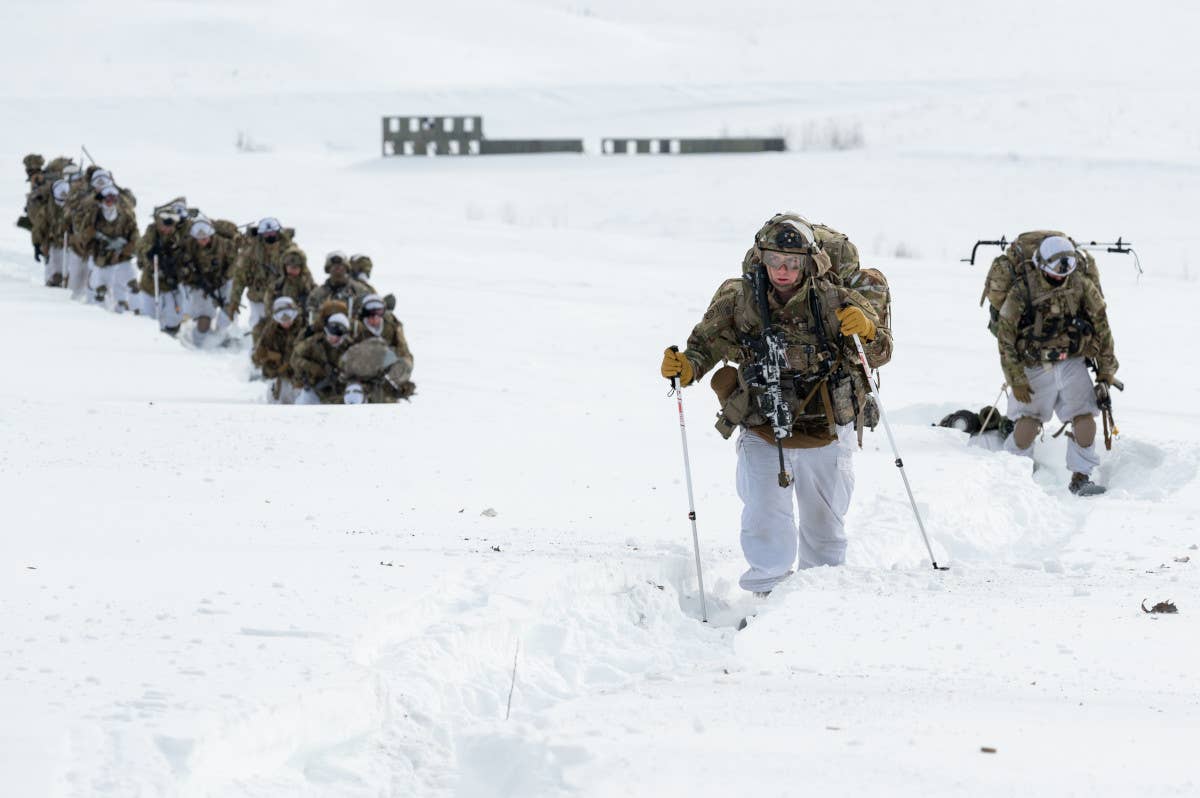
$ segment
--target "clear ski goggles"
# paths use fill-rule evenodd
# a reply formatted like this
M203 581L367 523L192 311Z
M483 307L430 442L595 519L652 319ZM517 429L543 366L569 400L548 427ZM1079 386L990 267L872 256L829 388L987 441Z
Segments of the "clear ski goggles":
M329 336L333 338L339 338L343 337L349 332L349 328L339 322L328 322L324 327L324 332Z
M283 308L274 312L272 318L278 323L282 324L294 321L298 315L298 311L293 308Z
M765 249L762 253L762 262L769 269L785 269L791 272L799 272L806 267L810 256L798 253L789 253Z
M1064 277L1072 273L1078 266L1078 255L1073 251L1069 250L1055 254L1045 259L1039 258L1038 266L1048 274L1059 277Z

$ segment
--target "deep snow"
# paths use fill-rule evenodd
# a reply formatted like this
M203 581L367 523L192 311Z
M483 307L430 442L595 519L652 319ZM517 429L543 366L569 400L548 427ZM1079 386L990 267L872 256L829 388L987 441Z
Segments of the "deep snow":
M20 213L20 155L74 153L81 140L148 208L181 192L210 213L242 221L278 214L313 259L335 248L371 253L378 287L395 292L416 361L417 398L404 407L284 408L265 405L244 353L188 351L141 319L111 316L43 288L23 230L0 227L0 333L7 342L0 392L0 567L0 785L10 795L797 795L1195 794L1191 747L1200 716L1195 674L1200 555L1196 375L1187 346L1197 299L1194 211L1200 204L1194 58L1182 41L1196 12L1153 3L1136 15L1080 2L1056 6L1030 36L987 36L985 15L926 1L892 12L861 1L817 12L759 2L734 15L721 3L462 3L407 14L367 5L116 3L126 26L81 3L4 5L0 65L23 78L3 86L0 162L11 165L0 216ZM883 373L884 399L944 574L931 571L881 429L857 458L847 567L803 572L761 603L740 592L733 448L710 428L716 403L706 386L684 392L711 624L700 624L674 402L655 372L662 347L682 341L765 217L791 207L847 231L894 286L896 357ZM1084 503L1066 493L1061 441L1042 444L1039 470L928 425L948 411L991 403L1003 379L978 300L985 267L959 263L974 241L1041 226L1135 242L1147 274L1120 256L1100 256L1126 391L1115 400L1122 435L1098 472L1109 494ZM592 155L459 160L379 160L379 115L478 111L491 137L585 135ZM783 133L796 145L823 126L862 126L864 149L690 159L607 158L594 154L600 135ZM779 69L795 25L817 28L804 70ZM1044 57L1066 26L1087 56ZM1175 599L1180 615L1143 615L1141 599ZM61 43L61 56L30 70L48 40ZM238 130L271 150L236 152ZM503 720L519 640L511 718Z

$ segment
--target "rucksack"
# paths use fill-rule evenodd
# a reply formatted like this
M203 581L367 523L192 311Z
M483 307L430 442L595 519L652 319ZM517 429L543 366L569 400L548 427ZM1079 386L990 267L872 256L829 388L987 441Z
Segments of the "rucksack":
M1083 274L1103 295L1098 268L1091 253L1078 247L1077 242L1062 232L1050 230L1038 230L1021 233L1000 256L994 259L988 272L980 299L980 307L986 302L990 303L988 329L995 336L998 330L999 312L1014 283L1023 282L1028 290L1028 270L1036 270L1033 259L1041 244L1047 237L1058 236L1069 239L1083 257L1076 271Z

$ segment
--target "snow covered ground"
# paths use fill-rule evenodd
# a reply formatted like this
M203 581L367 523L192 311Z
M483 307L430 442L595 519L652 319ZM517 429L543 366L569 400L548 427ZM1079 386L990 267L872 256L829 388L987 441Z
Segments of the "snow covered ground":
M918 1L902 12L860 1L809 13L761 1L732 16L723 3L455 2L405 13L383 4L119 3L9 3L0 10L0 65L15 78L0 88L0 162L9 165L0 218L20 213L20 156L89 150L149 207L180 193L212 214L244 221L278 214L313 260L335 247L374 256L376 285L395 292L416 361L417 398L404 407L272 407L243 353L188 351L142 319L112 316L44 288L24 231L0 226L0 334L7 343L0 389L0 794L24 796L1087 795L1194 795L1200 589L1199 378L1189 344L1199 300L1200 136L1190 32L1197 12L1157 2L1130 16L1117 4L1058 3L1028 35L996 36L980 8ZM883 373L885 403L944 574L931 571L882 430L858 454L847 567L803 572L761 602L740 592L733 448L710 428L717 402L703 385L685 393L710 620L701 624L674 404L656 370L663 346L682 342L765 218L788 207L847 231L894 287L896 357ZM929 425L948 411L991 403L1003 379L978 300L985 267L960 263L975 240L1050 225L1084 238L1132 239L1147 271L1139 280L1126 257L1099 256L1127 392L1115 399L1122 435L1098 473L1109 494L1084 503L1066 493L1061 440L1040 445L1041 470ZM490 137L585 136L589 155L381 161L377 154L381 114L483 112ZM682 159L598 156L601 135L788 135L791 153ZM865 147L839 152L820 145L826 130L861 129ZM1175 599L1178 616L1144 615L1141 600ZM1018 2L1008 12L1018 32L1035 6ZM237 152L240 131L269 151ZM48 40L63 54L37 61Z

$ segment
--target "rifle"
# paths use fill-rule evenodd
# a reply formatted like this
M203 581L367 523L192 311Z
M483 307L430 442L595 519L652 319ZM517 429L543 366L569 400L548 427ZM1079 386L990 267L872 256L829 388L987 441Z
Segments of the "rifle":
M1094 385L1094 391L1098 407L1101 413L1106 450L1112 450L1113 435L1119 435L1119 430L1116 425L1112 411L1112 399L1109 387L1106 383L1098 382ZM1098 375L1099 371L1097 363L1093 359L1089 358L1085 360L1086 365ZM1111 384L1113 388L1124 392L1125 385L1114 377Z
M792 476L787 472L783 452L782 439L791 436L794 418L791 408L783 396L781 377L782 370L787 367L786 344L781 335L772 328L768 295L769 279L765 266L760 264L744 276L755 297L763 329L761 336L748 339L747 343L755 356L747 378L748 384L754 388L759 411L770 423L774 434L780 465L778 480L780 487L787 488L792 482Z

